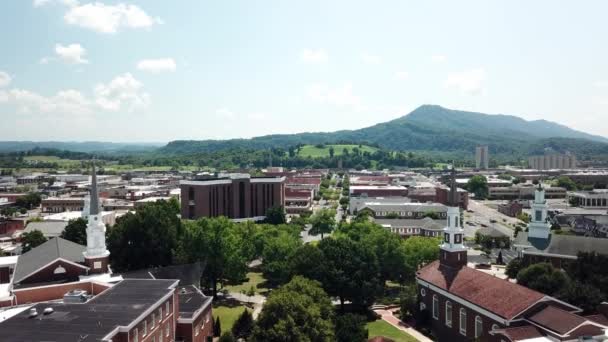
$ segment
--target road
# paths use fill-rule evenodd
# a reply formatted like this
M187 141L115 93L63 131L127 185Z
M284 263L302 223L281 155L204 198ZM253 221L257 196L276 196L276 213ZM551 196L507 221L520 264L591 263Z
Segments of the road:
M522 222L515 218L510 217L498 212L498 211L488 207L481 202L473 200L470 200L468 209L474 212L465 214L465 236L474 236L476 230L482 227L481 224L491 227L509 236L513 236L513 229L507 225L510 223L514 224ZM469 225L468 222L472 222L476 224L476 226ZM492 223L491 220L496 221L496 223Z

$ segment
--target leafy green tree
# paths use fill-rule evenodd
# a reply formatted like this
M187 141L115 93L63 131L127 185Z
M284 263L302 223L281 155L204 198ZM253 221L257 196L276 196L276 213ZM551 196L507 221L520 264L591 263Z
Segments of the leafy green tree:
M439 246L441 242L439 238L434 238L414 236L404 241L400 248L405 257L405 264L403 266L407 275L403 280L405 281L413 279L417 270L424 265L439 259Z
M87 245L87 236L86 232L87 222L84 218L78 218L69 221L63 232L61 233L61 237L65 239L81 245Z
M232 335L237 339L243 339L247 340L252 333L254 325L254 322L252 314L246 308L242 313L237 319L234 324L232 328Z
M134 270L154 266L163 266L173 264L173 253L177 247L178 239L183 230L181 221L177 216L173 207L166 200L147 204L138 209L135 213L131 212L117 219L116 224L109 230L107 242L113 269L120 271Z
M565 188L568 191L572 191L577 190L577 186L575 182L567 176L561 176L556 179L554 183L556 186Z
M213 336L216 337L220 337L222 333L222 331L220 317L218 316L215 321L213 325Z
M25 195L16 199L15 204L16 206L26 208L30 210L39 206L40 206L41 202L41 197L39 193L31 192L30 192Z
M488 189L487 180L485 176L479 175L475 175L468 181L466 187L468 191L474 193L476 198L480 198L482 199L487 197L488 193Z
M594 312L600 304L604 301L606 297L599 289L592 285L588 284L583 284L577 281L567 281L563 286L558 295L559 298L571 304L581 308L584 312L589 313Z
M265 222L269 224L277 225L280 224L285 224L286 222L286 218L284 208L281 206L275 206L268 209L267 208Z
M518 284L522 285L545 294L552 296L556 295L569 280L567 276L561 271L555 268L550 263L537 263L529 266L519 271L517 275L517 280Z
M220 282L223 284L229 281L234 282L241 280L245 277L247 266L246 259L243 255L243 251L240 246L242 242L233 223L225 217L217 218L204 218L194 221L187 221L184 235L181 241L182 249L186 255L185 260L190 262L197 261L202 261L205 265L205 272L203 272L203 281L212 291L213 297L217 296L217 286Z
M335 154L335 151L333 146L330 146L329 149L329 154L330 158L333 158Z
M602 290L605 300L608 300L608 267L605 266L608 264L608 257L607 255L594 252L588 253L582 252L577 255L577 259L566 267L567 273L575 280L581 283L591 285L598 289Z
M327 209L321 209L311 216L310 221L312 227L309 233L313 235L320 235L323 240L324 234L328 234L332 232L336 224L335 219L336 214L335 210Z
M424 213L424 217L427 217L436 220L440 218L438 213L434 211L431 210Z
M266 241L263 251L262 256L263 259L262 270L265 277L269 282L276 284L281 284L287 282L291 273L291 266L289 260L290 257L301 244L300 238L292 235L284 231L280 231L278 236L270 238Z
M368 331L365 327L366 322L366 318L364 316L352 314L344 314L336 317L335 329L336 339L337 342L360 342L367 341L368 335Z
M343 311L345 301L351 301L355 306L366 307L372 304L377 296L382 290L382 285L379 275L380 271L377 258L373 251L360 242L355 242L347 238L323 239L318 245L324 256L325 264L323 269L324 271L321 282L324 288L330 295L338 297Z
M259 316L250 339L254 342L283 342L290 341L313 342L331 342L335 341L334 325L333 321L334 313L330 299L321 287L320 283L296 275L290 282L271 293Z
M417 287L415 283L411 283L405 286L404 286L399 296L400 300L400 315L402 321L408 318L412 317L416 314L417 308Z
M22 253L25 253L38 246L46 242L48 240L44 236L42 232L38 230L33 230L22 234L21 238L22 246Z
M314 245L310 244L306 244L301 246L290 256L289 261L291 276L299 275L310 279L321 280L324 274L324 266L325 266L323 253Z

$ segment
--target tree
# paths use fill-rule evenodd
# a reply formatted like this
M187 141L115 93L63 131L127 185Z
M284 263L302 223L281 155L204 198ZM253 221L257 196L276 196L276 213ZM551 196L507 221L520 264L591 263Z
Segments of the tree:
M221 325L220 317L218 316L215 321L213 325L213 335L214 337L218 337L220 336L222 332Z
M577 186L575 182L567 176L561 176L557 178L557 179L554 183L556 186L564 188L568 191L572 191L577 190Z
M337 317L335 325L336 325L335 329L336 339L337 342L360 342L367 341L368 335L368 331L365 327L366 322L366 318L364 316L352 314L345 314Z
M224 283L229 281L236 282L243 279L246 273L247 265L247 261L241 248L242 240L238 234L235 226L231 221L224 217L217 218L202 218L198 220L186 222L184 235L181 241L181 250L186 255L183 259L189 262L200 261L205 264L205 272L203 272L203 281L206 286L211 289L214 297L217 297L217 287L218 283Z
M605 297L599 289L589 284L584 284L577 281L570 281L565 283L563 287L559 292L558 297L571 304L581 308L585 312L589 313L595 311L599 304L605 300Z
M109 231L107 241L113 270L123 271L134 270L155 266L165 266L173 263L173 253L177 246L178 238L182 233L183 228L180 220L177 216L173 207L165 200L144 205L134 213L130 212L117 219L116 223Z
M237 341L231 332L224 332L219 339L218 342L235 342Z
M301 244L300 236L294 236L285 231L279 231L277 236L269 238L265 243L262 255L263 260L262 269L265 278L270 282L276 284L281 284L288 281L291 271L289 260L290 257Z
M321 280L320 280L328 294L338 297L340 301L342 312L344 309L344 302L348 300L354 305L362 308L373 304L376 297L382 290L382 284L379 277L380 271L376 255L362 243L353 241L350 239L342 237L322 240L318 245L323 254L325 260L324 273Z
M31 192L30 192L25 195L16 199L15 204L16 206L26 208L29 210L39 206L41 202L41 197L39 193Z
M421 267L439 258L439 252L440 238L434 238L415 236L407 239L400 247L405 257L404 273L406 271L408 276L402 280L412 280L415 276L415 272Z
M505 274L510 278L512 279L516 279L518 274L520 270L522 270L525 266L522 259L520 258L513 258L507 265L505 270Z
M556 295L562 288L567 281L569 281L568 277L561 271L555 268L550 263L537 263L529 266L519 271L517 275L517 280L518 284L522 285L545 294L552 296Z
M579 205L579 198L573 196L568 198L568 202L571 207L578 207Z
M475 175L468 181L466 187L468 191L474 193L476 198L483 198L487 197L488 192L488 188L487 181L486 177L481 175Z
M237 319L234 324L232 328L232 335L237 339L248 339L252 332L253 331L254 323L252 314L246 308L242 313Z
M322 209L317 212L311 216L310 221L312 227L309 233L313 235L317 235L320 234L323 240L324 234L331 233L334 228L336 223L335 218L336 213L335 210L327 209Z
M87 232L86 234L87 221L83 218L78 218L69 221L64 230L61 234L61 237L65 239L81 245L87 245Z
M291 341L314 342L330 342L335 340L333 317L334 317L333 307L329 298L318 282L301 277L295 276L290 282L271 293L262 309L255 326L250 340L254 342L278 342Z
M417 311L417 287L415 283L410 283L404 287L399 296L400 300L400 317L402 321L403 321L410 317L414 317Z
M47 239L40 230L33 230L22 234L21 240L22 244L22 253L25 253L38 246L46 242Z
M311 279L321 280L324 273L324 258L323 254L319 249L319 248L311 244L306 244L299 247L291 256L289 260L290 269L292 277L298 275Z
M329 154L330 158L333 158L335 153L334 147L332 146L330 146L329 149Z
M272 207L267 209L265 222L272 225L285 224L286 222L286 218L284 208L281 206L274 206Z

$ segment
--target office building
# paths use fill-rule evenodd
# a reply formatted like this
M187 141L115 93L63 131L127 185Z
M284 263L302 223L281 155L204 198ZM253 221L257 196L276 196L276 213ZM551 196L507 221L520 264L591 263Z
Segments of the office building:
M488 146L486 145L484 146L477 146L476 149L476 168L479 169L488 169L489 167L489 155Z

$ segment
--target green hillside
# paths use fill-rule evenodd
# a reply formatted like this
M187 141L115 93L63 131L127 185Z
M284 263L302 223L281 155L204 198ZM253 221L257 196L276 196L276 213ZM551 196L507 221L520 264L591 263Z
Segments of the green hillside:
M328 157L330 156L330 148L334 148L334 156L339 156L343 154L345 149L351 154L356 147L361 153L367 152L372 153L378 150L378 148L366 145L344 144L330 144L328 145L322 145L322 147L318 145L305 145L299 148L298 152L298 156L305 158L309 157L313 158Z

